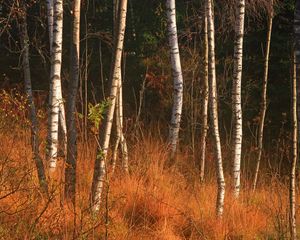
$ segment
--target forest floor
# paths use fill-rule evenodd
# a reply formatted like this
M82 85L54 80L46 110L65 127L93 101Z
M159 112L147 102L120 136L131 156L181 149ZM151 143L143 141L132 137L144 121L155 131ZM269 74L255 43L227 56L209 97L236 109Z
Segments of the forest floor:
M79 157L78 162L76 207L63 199L63 161L61 160L56 172L51 180L49 197L43 197L39 190L34 163L30 151L30 137L29 130L22 130L10 129L5 131L0 131L0 239L106 239L128 239L132 240L139 239L165 240L188 239L289 239L288 194L288 185L275 177L260 175L259 186L254 193L251 188L251 182L246 180L242 181L242 191L239 199L233 199L230 187L230 177L226 177L227 182L224 215L222 219L216 218L215 213L216 186L213 157L212 153L208 152L207 163L207 170L205 182L201 184L199 180L199 175L191 156L183 151L179 153L175 164L171 167L167 167L168 153L164 145L160 140L150 137L145 137L130 143L129 148L130 175L126 176L119 168L114 174L108 174L109 180L104 195L100 213L96 215L92 215L89 208L89 196L93 171L93 164L96 152L93 137L88 147L79 144ZM43 142L41 149L45 148Z

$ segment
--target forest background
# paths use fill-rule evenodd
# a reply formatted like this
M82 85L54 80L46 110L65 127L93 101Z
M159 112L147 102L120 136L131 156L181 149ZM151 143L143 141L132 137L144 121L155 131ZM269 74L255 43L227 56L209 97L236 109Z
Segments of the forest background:
M105 232L118 239L150 237L178 239L218 239L226 237L230 239L240 236L247 239L254 235L263 238L267 236L277 239L288 235L289 217L287 213L288 204L281 197L287 194L288 178L292 159L291 146L291 86L293 54L294 1L278 1L275 6L270 54L268 92L268 107L265 126L263 160L258 195L254 196L250 190L255 171L260 104L268 23L270 12L268 1L247 1L246 5L243 62L242 100L244 129L242 167L242 185L245 189L242 203L236 203L229 197L227 213L222 224L209 218L209 211L202 215L200 208L193 200L188 207L184 205L186 193L214 194L214 168L212 144L208 139L207 154L207 184L203 187L198 181L197 163L199 159L199 140L201 132L201 104L203 100L204 50L203 45L204 1L176 1L176 16L184 85L184 94L178 162L172 175L162 165L167 161L165 141L168 135L172 104L173 88L165 9L165 3L157 0L149 1L128 0L127 24L122 62L124 117L124 132L128 139L131 176L122 185L119 178L112 179L112 197L105 200L111 205L113 214L120 218L105 225L107 218L94 219L86 214L82 207L80 216L84 219L89 219L87 224L73 222L73 217L67 220L56 212L61 209L58 203L43 202L44 208L36 206L36 199L23 204L33 211L24 215L28 220L18 225L21 234L26 233L26 237L38 236L42 238L62 237L66 238L103 236ZM82 0L80 35L80 69L77 122L80 143L79 162L81 179L78 184L83 198L87 201L86 182L90 181L92 166L88 167L83 163L95 160L94 123L87 118L91 107L103 101L108 94L112 59L114 22L112 1ZM18 110L15 106L25 106L22 96L24 92L23 73L20 58L22 49L19 38L20 33L14 15L10 13L12 1L2 0L0 4L0 88L6 91L1 93L0 119L2 139L8 143L2 155L6 157L11 150L9 143L30 146L26 130L27 112L23 109ZM223 152L223 160L226 177L231 170L232 114L231 99L234 56L234 6L230 0L222 1L214 1L217 76L220 132ZM40 1L27 1L27 22L30 47L30 59L32 86L41 124L46 125L47 117L46 111L49 90L50 60L46 4ZM63 95L66 96L70 77L71 15L71 2L64 1L64 12L62 78ZM8 221L6 206L13 207L14 198L19 199L23 192L5 201L0 232L4 236L11 236L18 214L18 208L11 214L13 221ZM152 206L146 192L139 192L139 180L146 190L151 178L150 190L156 196L156 181L162 182L158 188L166 195ZM279 191L270 215L259 208L267 204L265 199L275 188ZM125 203L115 204L120 194L127 191L130 185L134 186ZM238 226L228 219L242 211L240 218L245 221ZM62 176L58 175L57 190L53 196L61 198ZM57 221L49 230L45 219L51 219L55 212ZM171 187L179 176L183 178L175 190ZM214 208L208 199L202 199L209 210ZM19 163L21 154L14 153L13 162ZM18 171L8 174L13 179L22 174ZM256 199L258 203L245 207L244 203ZM179 215L183 218L173 220L170 214ZM136 156L152 160L146 164ZM144 181L137 178L147 170ZM25 131L24 136L16 131L19 127ZM26 179L26 188L35 181ZM268 226L273 225L262 234L263 227ZM22 135L17 144L14 136ZM182 191L178 199L173 196ZM163 221L168 222L162 230ZM40 131L45 135L45 126ZM254 226L257 221L261 223L258 227ZM30 219L35 213L38 218ZM8 98L12 105L5 103ZM108 212L107 205L102 211ZM181 222L183 227L176 230ZM267 189L270 182L273 188ZM255 224L248 228L249 222ZM141 204L140 213L137 204ZM203 226L209 221L208 227Z

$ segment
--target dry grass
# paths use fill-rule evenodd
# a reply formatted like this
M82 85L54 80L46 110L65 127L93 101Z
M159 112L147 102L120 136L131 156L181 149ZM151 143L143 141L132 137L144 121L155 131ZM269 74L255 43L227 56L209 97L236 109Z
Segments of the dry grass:
M0 134L1 143L0 152L0 239L105 239L106 231L110 239L164 239L168 240L185 239L283 239L288 237L288 188L276 179L270 179L254 193L248 188L244 188L240 200L232 199L229 189L226 195L225 213L222 220L215 218L215 211L216 186L214 176L212 156L208 156L208 169L210 169L210 176L203 185L199 183L197 172L191 159L187 153L179 153L176 165L166 168L168 157L165 146L161 141L148 137L130 145L130 176L124 175L120 170L110 177L108 197L104 197L101 212L96 216L91 215L88 202L95 154L95 146L91 143L88 152L80 145L78 169L77 197L76 216L74 212L74 207L63 199L63 172L59 169L51 181L49 198L43 197L39 190L34 165L31 159L29 132L24 130L17 134L7 133ZM106 225L106 216L108 216L108 224ZM63 168L62 160L59 167Z

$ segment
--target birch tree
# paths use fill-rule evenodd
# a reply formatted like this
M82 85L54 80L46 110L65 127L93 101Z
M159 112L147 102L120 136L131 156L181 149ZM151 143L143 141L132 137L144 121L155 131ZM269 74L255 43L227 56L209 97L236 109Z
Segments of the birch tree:
M205 10L204 27L204 76L203 87L202 108L202 112L201 116L202 120L201 133L200 143L201 147L200 160L200 179L202 183L204 179L205 168L206 146L206 141L208 126L208 100L209 96L208 77L208 37L207 14Z
M129 173L128 153L127 143L126 139L124 135L123 120L123 86L122 79L120 76L119 87L119 108L117 109L118 111L119 119L118 117L120 132L120 141L122 157L122 166L125 172L128 173Z
M67 139L67 132L66 125L65 110L64 106L63 101L62 102L59 106L59 142L61 146L60 147L60 152L64 153L66 149ZM53 45L53 40L54 32L53 34L54 28L54 5L56 1L57 0L48 0L46 1L47 5L47 9L48 29L49 39L50 55L52 55ZM50 106L51 97L52 95L51 88L50 86L49 97L49 104ZM61 86L59 92L61 100L62 99L63 99L62 95ZM50 117L48 120L48 124L50 127Z
M62 88L60 85L59 92L59 97L60 101L59 108L59 122L58 139L59 137L58 145L59 147L58 152L58 156L64 157L66 155L67 147L67 133L66 118L65 105L65 101L62 94ZM60 84L61 86L61 82L60 80Z
M290 202L290 223L291 239L295 240L296 238L297 240L296 218L296 169L298 150L298 136L297 138L298 131L297 110L297 77L296 68L298 68L299 63L294 56L293 61L293 67L292 88L292 137L292 156L293 156L292 160L290 176L290 188L289 190L290 194L289 198Z
M115 117L116 135L116 139L112 157L112 173L114 173L116 165L118 155L118 151L120 143L120 138L121 132L119 121L119 95L121 78L122 73L121 75L122 69L120 65L120 70L118 73L118 77L120 80L118 86L118 88L116 98L116 106ZM113 23L114 27L113 30L113 34L114 42L116 37L118 30L117 24L118 20L119 2L119 0L113 0ZM113 58L112 61L114 61ZM122 59L120 62L121 63Z
M118 153L119 146L121 148L122 158L122 165L125 172L128 173L128 154L126 138L125 138L123 130L123 102L122 73L122 69L121 62L123 61L120 61L120 66L117 68L121 71L118 72L118 77L119 81L117 94L116 101L115 120L116 126L116 139L115 146L113 151L112 166L112 172L114 172L116 166L116 162ZM116 37L117 29L117 23L118 17L117 19L119 8L118 10L119 4L119 0L115 0L113 1L114 5L113 11L114 23L114 38Z
M114 172L116 164L117 157L119 145L121 149L122 162L122 166L125 172L127 173L129 172L128 167L128 152L126 139L124 135L123 128L123 103L122 84L122 80L121 75L119 75L119 79L120 79L119 83L119 87L116 99L116 109L115 113L116 131L116 141L113 153L113 157L112 162L113 163L112 170Z
M65 184L66 182L65 191L65 195L73 200L75 204L76 175L77 149L77 134L75 114L76 110L76 103L77 95L79 80L79 73L80 41L80 20L81 0L73 0L73 9L72 13L73 17L72 26L72 36L71 51L70 80L68 92L67 107L67 119L68 133L67 152L67 156L65 174Z
M300 95L299 84L296 83L299 82L300 70L300 0L296 0L295 12L294 17L294 30L295 48L295 52L293 64L292 99L293 99L292 103L292 107L293 141L293 147L292 151L293 155L293 158L291 166L290 179L290 192L289 196L290 204L290 221L291 239L297 239L296 218L296 169L298 150L298 138L297 136L299 129L298 130L300 116L299 109L299 104L297 109L298 100Z
M51 55L50 85L50 91L49 104L50 112L49 117L47 153L47 157L49 161L49 166L51 172L56 168L58 148L58 130L60 109L63 104L61 89L61 71L62 49L62 41L63 19L63 0L55 0L53 5L54 13L53 36L53 43Z
M100 127L99 138L100 140L97 152L97 155L95 163L92 186L91 191L91 198L92 210L95 212L99 210L100 208L101 197L104 185L105 178L106 172L106 160L109 144L114 113L116 102L116 98L120 79L119 78L119 74L123 49L124 39L126 24L127 4L127 0L120 0L120 5L118 13L118 27L117 34L115 40L113 54L113 59L111 75L111 83L109 101L109 106L106 112L103 122L102 126Z
M212 4L212 0L206 0L206 10L208 25L208 44L209 48L208 52L209 66L209 100L211 121L212 125L212 129L214 140L214 146L216 162L217 174L217 179L218 189L216 207L217 216L222 216L224 207L225 189L225 180L223 170L222 155L220 139L219 131L218 116L218 107L217 90L216 79L215 56L215 32L213 11Z
M114 148L112 158L112 171L114 174L115 170L117 161L119 145L120 145L120 139L121 131L119 124L120 126L119 115L119 93L117 93L116 100L116 107L115 116L116 134L116 139Z
M37 116L36 109L33 97L32 91L31 74L30 70L29 53L29 39L27 29L27 15L25 3L21 3L21 12L19 15L20 31L20 35L22 51L22 65L24 77L24 82L27 99L29 110L29 116L31 124L31 139L33 156L34 158L40 187L46 194L48 189L47 184L46 176L43 162L39 152L40 139L39 138L39 129Z
M266 45L265 53L264 70L264 74L262 88L261 104L260 109L259 127L258 132L258 152L256 165L255 174L253 185L253 190L257 189L256 188L258 176L260 165L262 153L263 146L263 142L264 128L265 118L267 107L267 91L268 81L269 63L270 47L271 43L271 39L273 20L273 11L272 9L271 11L268 23L268 27ZM273 10L273 2L273 1L271 0L271 6Z
M173 99L174 97L173 104L171 122L170 126L169 135L169 140L171 148L171 158L175 157L179 135L181 116L182 112L183 96L183 79L181 67L180 56L179 50L177 33L176 16L176 11L175 0L167 0L166 3L167 13L168 29L169 49L170 47L171 60L172 74L174 86Z
M46 1L47 7L47 13L48 27L49 43L50 49L50 53L52 53L52 49L53 35L53 20L54 22L53 16L54 18L53 13L54 15L53 2L55 0L48 0Z
M232 98L233 120L233 181L234 189L233 193L235 197L238 197L240 192L240 170L241 162L242 140L242 116L241 93L242 70L243 52L243 45L244 27L245 5L245 0L236 0L236 18L235 29L234 52L234 64L233 81Z

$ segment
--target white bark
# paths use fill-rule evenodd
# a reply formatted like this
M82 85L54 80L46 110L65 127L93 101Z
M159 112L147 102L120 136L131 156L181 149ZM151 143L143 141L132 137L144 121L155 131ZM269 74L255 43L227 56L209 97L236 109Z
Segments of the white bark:
M29 52L29 39L27 30L27 26L26 7L22 6L24 12L20 18L21 37L22 57L22 64L24 76L25 90L27 97L28 104L29 110L29 115L31 123L31 137L32 149L33 153L38 176L39 184L43 192L47 193L48 189L46 176L43 162L40 156L39 149L40 142L39 137L39 129L37 115L34 101L32 91L31 75L30 71Z
M109 144L114 113L119 82L120 81L118 73L120 70L124 39L126 24L127 0L121 0L120 5L118 17L118 27L117 36L115 40L114 49L113 64L111 74L111 84L110 95L109 99L110 103L104 118L103 124L100 129L100 142L96 159L95 164L91 194L91 199L92 209L94 212L99 211L102 192L105 179L106 169L106 160Z
M271 15L269 19L268 28L265 57L264 68L264 74L262 90L262 97L261 101L260 118L259 124L258 141L258 153L256 166L254 179L253 186L253 190L257 189L256 188L258 176L260 165L262 153L263 145L263 140L264 128L265 118L267 107L267 88L268 82L269 62L270 49L271 41L272 28L273 20L273 15L271 12Z
M120 74L119 76L119 80L120 78L118 93L116 99L116 108L115 112L116 122L116 132L117 136L116 137L116 141L113 153L112 164L112 171L114 172L116 165L117 156L118 152L118 147L120 146L121 147L122 159L122 166L125 172L127 173L129 172L128 167L128 152L126 138L124 137L123 126L123 104L122 83L122 79Z
M67 148L67 131L66 120L65 105L64 107L65 101L62 95L61 87L60 86L59 97L61 99L59 107L59 119L58 138L58 157L64 157L66 156Z
M218 108L217 91L216 80L215 57L215 36L214 38L215 33L213 12L212 5L212 0L206 0L206 9L208 24L208 32L209 54L209 91L210 113L212 126L212 130L214 138L214 145L216 161L218 191L217 195L216 210L217 216L221 217L223 213L224 206L225 190L225 180L223 170L222 156L220 138L219 132L218 115Z
M59 155L63 156L66 151L67 137L66 121L65 114L65 110L63 102L61 103L59 107L59 142L60 148ZM47 12L48 26L49 42L50 52L52 56L53 48L53 40L54 32L53 34L54 28L54 5L56 0L47 0ZM52 89L50 86L49 97L49 106L50 104L52 94L51 89ZM61 86L58 94L59 94L61 99L63 99L62 95Z
M299 68L298 64L299 66L298 58L296 62L294 57L293 68L292 89L292 125L293 129L292 130L293 134L292 143L292 156L293 156L292 160L290 176L290 194L289 198L290 202L290 221L291 239L295 240L297 237L296 211L296 170L298 150L298 140L297 136L298 132L297 108L297 80L298 76L296 72L296 67Z
M113 152L112 161L112 172L116 171L115 170L118 154L119 145L120 145L121 134L121 130L120 123L121 123L120 118L120 90L121 76L121 72L119 72L118 75L119 80L117 96L116 97L116 102L115 117L116 135L116 140Z
M118 100L115 101L117 101L116 104L116 117L115 115L116 123L116 139L114 148L112 158L112 173L116 172L115 171L117 161L119 145L120 145L120 130L118 126L117 127L118 115L117 116L118 109L117 111L118 107ZM119 97L117 94L117 98Z
M209 96L208 87L208 39L207 18L207 16L205 16L204 23L204 76L203 87L202 108L202 112L201 116L202 120L201 133L200 143L201 147L200 160L200 179L203 183L204 179L205 169L206 145L206 140L208 128L208 100Z
M179 135L180 126L182 110L183 98L183 79L181 66L179 49L178 42L176 20L176 11L175 0L167 0L166 2L168 27L168 31L169 45L171 57L172 74L174 85L173 102L172 115L169 133L169 140L171 148L171 158L175 157Z
M124 135L123 128L123 105L122 74L122 67L120 64L119 69L118 76L119 80L118 89L116 100L116 108L115 113L116 121L116 141L113 153L112 164L112 172L114 172L116 166L116 162L118 153L119 146L121 147L122 159L122 165L125 172L128 173L128 156L127 143ZM119 8L118 10L119 4L119 0L115 0L113 1L114 5L114 27L115 25L114 37L116 37L117 31L117 19ZM120 63L121 65L121 60Z
M48 0L46 1L47 5L47 13L48 27L49 41L50 49L50 53L52 53L53 36L53 20L54 22L53 15L54 15L53 2L55 0Z
M79 79L79 68L80 60L79 62L80 52L80 14L81 0L73 0L73 10L72 33L71 58L69 92L68 90L67 113L68 136L67 149L67 156L65 174L65 182L66 184L65 189L65 193L66 197L70 198L75 203L76 182L77 142L77 132L75 115L76 109L76 102L78 89Z
M298 149L298 138L297 134L299 134L300 109L298 98L299 99L300 94L300 86L299 82L300 70L300 0L296 0L296 3L294 17L294 30L295 48L295 52L293 68L293 83L292 87L293 99L292 105L293 127L293 159L291 168L290 179L290 221L291 239L295 240L297 239L296 218L296 168Z
M235 27L234 55L234 66L233 79L232 100L233 122L234 122L233 129L233 181L234 188L233 193L235 197L238 197L240 192L240 177L242 142L242 116L241 93L242 70L243 52L243 43L244 27L245 5L245 0L236 0L236 8L237 13Z
M49 127L48 134L48 147L47 151L50 171L54 170L56 168L58 148L58 135L59 117L60 111L62 108L63 102L61 90L61 71L62 49L63 11L63 0L54 0L54 16L53 43L51 57L50 85L50 95L49 99L50 103Z
M119 87L119 99L118 97L119 105L119 110L118 108L119 114L119 118L120 136L120 141L122 156L122 164L123 168L126 173L129 173L128 158L128 154L127 143L126 139L124 135L123 124L123 96L122 79L120 76Z

